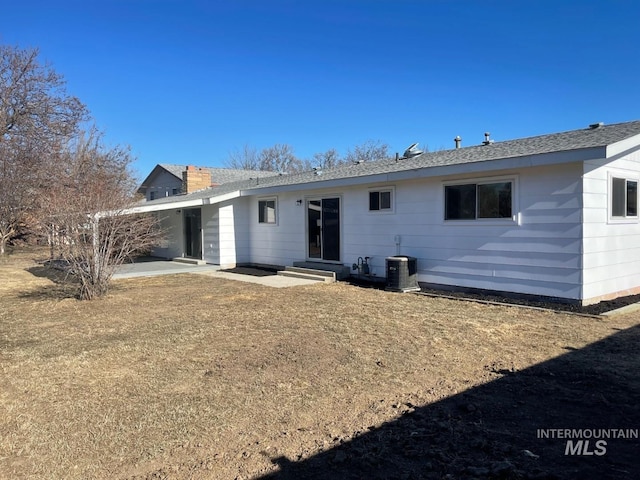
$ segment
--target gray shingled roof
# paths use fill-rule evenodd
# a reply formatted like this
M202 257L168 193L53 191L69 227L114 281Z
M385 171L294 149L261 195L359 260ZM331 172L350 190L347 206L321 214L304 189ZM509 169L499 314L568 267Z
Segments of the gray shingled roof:
M633 136L640 135L640 121L629 122L538 136L442 151L428 152L416 157L396 161L392 158L377 161L343 165L330 169L323 170L321 176L312 171L286 175L274 175L258 179L254 175L251 179L227 183L190 194L163 198L144 204L162 204L188 200L195 200L222 195L236 191L245 191L259 188L289 185L299 185L330 180L350 178L451 165L467 164L495 160L505 159L567 151L604 147Z
M222 184L251 178L264 177L276 175L276 173L267 171L249 170L224 168L208 167L195 167L198 168L202 168L211 172L212 183ZM162 163L158 165L168 171L179 179L182 179L182 172L186 170L187 165L168 164Z

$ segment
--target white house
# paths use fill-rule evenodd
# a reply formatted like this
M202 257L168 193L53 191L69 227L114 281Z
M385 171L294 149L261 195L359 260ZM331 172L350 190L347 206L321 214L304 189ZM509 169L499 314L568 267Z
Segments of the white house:
M155 252L162 257L193 257L224 266L243 264L264 264L286 266L302 261L351 266L360 257L370 257L372 275L385 277L385 258L396 254L417 257L419 282L451 288L473 288L550 297L585 304L640 292L640 228L637 193L640 176L640 121L609 125L595 124L579 130L500 142L487 139L481 145L427 153L411 158L399 158L345 165L336 168L225 183L189 194L166 197L143 203L136 211L158 212L169 232L168 241Z

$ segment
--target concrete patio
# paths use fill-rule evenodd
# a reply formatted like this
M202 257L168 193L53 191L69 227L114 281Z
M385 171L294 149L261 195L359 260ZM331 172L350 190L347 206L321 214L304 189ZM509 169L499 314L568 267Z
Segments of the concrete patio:
M220 266L207 264L205 265L192 265L184 263L156 258L145 257L133 263L122 265L113 277L114 280L141 277L187 273L200 274L207 275L230 280L259 284L275 288L281 288L313 284L318 282L314 280L287 277L276 275L258 276L234 273L223 271Z

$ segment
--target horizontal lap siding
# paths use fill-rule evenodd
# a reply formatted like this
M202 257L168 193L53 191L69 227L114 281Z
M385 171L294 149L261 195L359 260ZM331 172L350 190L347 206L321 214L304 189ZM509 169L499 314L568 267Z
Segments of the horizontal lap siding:
M182 256L183 246L182 214L174 210L156 212L156 214L164 233L164 237L159 244L152 250L152 255L162 258L173 258Z
M640 153L634 152L607 163L605 160L584 162L584 215L585 221L583 246L584 254L584 298L595 300L616 296L616 294L635 293L640 289L640 225L636 218L620 223L609 219L609 187L610 175L622 178L640 178Z
M248 248L248 223L247 213L248 203L246 199L240 198L220 203L219 207L220 237L220 265L224 267L233 267L240 263L246 263L249 257Z
M220 218L218 206L203 206L201 210L203 234L203 258L207 263L216 264L220 264Z
M252 196L247 199L248 223L249 236L248 243L250 262L261 264L278 265L291 265L296 261L303 261L306 255L305 236L305 211L304 200L300 206L296 204L297 200L305 198L300 193L280 193L276 195L260 196ZM276 224L258 224L258 200L277 198Z
M517 202L520 213L520 224L497 225L480 222L466 223L444 222L443 183L456 178L428 179L395 183L395 212L391 214L368 213L368 189L363 187L345 194L344 235L345 264L355 263L358 257L371 256L372 271L378 276L385 276L385 257L398 254L418 257L418 272L420 281L432 283L579 299L581 290L581 223L580 178L582 170L579 163L561 166L534 168L511 173L517 174ZM399 251L394 242L395 235L400 235L401 241Z
M418 257L419 280L424 282L579 299L581 289L581 182L582 168L580 163L533 168L509 172L516 179L516 189L519 223L499 224L476 221L465 225L444 221L443 181L456 181L456 177L420 179L339 189L284 193L278 194L278 225L258 225L258 196L249 197L249 249L251 262L286 265L306 258L306 198L313 197L341 197L342 233L342 263L346 265L357 263L359 257L370 257L371 273L384 278L386 257L398 254ZM392 186L394 190L393 213L369 212L369 191ZM394 236L400 236L400 249L396 247ZM296 205L296 200L303 200L302 205ZM462 184L470 179L459 179Z

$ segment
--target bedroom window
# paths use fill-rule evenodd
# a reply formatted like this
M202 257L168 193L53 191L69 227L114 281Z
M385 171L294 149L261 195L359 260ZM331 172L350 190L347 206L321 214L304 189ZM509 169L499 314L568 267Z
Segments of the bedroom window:
M385 189L387 190L371 191L369 193L369 211L392 211L392 189Z
M638 217L638 209L637 194L638 182L635 180L628 180L628 179L612 177L612 196L611 213L612 217L621 218L634 217Z
M259 200L258 205L258 216L259 214L258 222L261 224L276 224L276 199L268 199L266 200Z
M445 220L505 219L511 219L513 215L513 181L500 181L498 182L481 182L453 185L445 185Z

